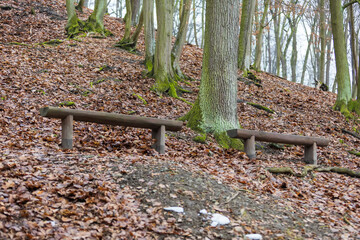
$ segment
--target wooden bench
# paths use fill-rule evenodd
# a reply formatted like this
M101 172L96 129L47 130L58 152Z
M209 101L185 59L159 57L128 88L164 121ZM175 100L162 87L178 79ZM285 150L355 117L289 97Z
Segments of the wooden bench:
M165 153L165 130L172 131L180 131L184 122L178 121L136 116L103 112L69 109L53 107L45 107L40 109L41 116L51 118L57 118L62 120L62 141L61 146L65 149L71 149L73 146L73 121L79 121L96 123L121 126L152 129L152 138L157 140L152 147L160 153Z
M239 138L245 140L244 148L247 155L250 159L256 158L255 145L255 141L262 141L267 142L288 144L299 145L305 145L305 150L304 159L306 163L313 164L317 164L317 146L326 146L329 144L330 140L324 138L304 136L292 135L275 133L259 131L242 129L233 129L227 131L229 137L234 138Z

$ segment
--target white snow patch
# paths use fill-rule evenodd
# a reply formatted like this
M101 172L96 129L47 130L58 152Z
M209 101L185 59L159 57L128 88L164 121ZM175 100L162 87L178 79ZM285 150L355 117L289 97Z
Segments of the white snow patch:
M212 214L211 222L212 220L211 226L216 227L214 226L221 225L225 225L230 223L229 217L228 219L227 217L220 214L214 213L216 214Z
M208 214L208 213L205 209L201 209L203 210L200 210L200 214Z
M262 240L262 235L258 234L247 234L249 235L245 235L245 239L252 240Z
M165 207L164 210L169 211L171 211L179 213L184 213L184 209L181 207Z

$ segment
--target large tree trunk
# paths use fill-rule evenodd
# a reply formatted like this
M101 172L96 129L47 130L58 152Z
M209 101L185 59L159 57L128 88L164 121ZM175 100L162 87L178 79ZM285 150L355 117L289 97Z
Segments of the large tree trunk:
M176 74L181 78L184 78L179 65L180 58L185 40L188 27L188 25L190 13L191 4L192 0L183 0L182 2L183 4L181 13L179 31L178 31L176 40L172 49L172 58L173 60L172 65Z
M158 25L156 35L156 44L154 60L154 75L156 82L154 87L157 92L161 94L168 91L170 96L177 97L176 86L176 81L174 81L175 74L174 73L171 62L171 46L173 14L173 0L163 1L165 0L156 0L156 5L157 23Z
M337 99L335 105L335 109L341 111L345 116L349 114L347 105L351 98L351 87L350 82L349 67L347 59L347 55L345 39L343 20L342 9L341 1L337 0L330 0L331 23L334 43L335 54L336 68L337 72L336 76L337 78L338 90Z
M143 4L144 18L144 24L145 46L145 66L146 64L148 72L152 71L153 67L153 62L155 51L155 40L154 19L154 0L144 0Z
M230 129L239 128L239 123L237 117L237 59L238 37L238 29L239 5L237 1L227 0L220 1L216 0L208 0L206 4L206 17L205 40L201 82L199 95L193 107L190 111L184 118L192 129L204 134L209 133L213 133L219 144L224 147L241 147L227 137L226 131Z
M240 30L239 38L238 59L238 67L242 70L247 70L250 68L251 54L251 45L252 25L253 21L252 21L255 9L255 1L253 0L243 0L242 7L241 23Z
M257 37L255 55L255 59L254 68L258 70L261 70L261 62L262 52L263 36L263 32L265 25L265 20L268 12L270 0L264 0L264 11L261 20L259 24L259 31Z

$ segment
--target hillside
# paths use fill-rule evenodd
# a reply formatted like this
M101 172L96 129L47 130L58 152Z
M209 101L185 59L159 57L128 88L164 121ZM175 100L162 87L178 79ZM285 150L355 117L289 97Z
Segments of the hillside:
M0 66L0 238L32 239L133 239L205 239L241 239L245 234L259 233L266 239L359 239L360 225L360 179L335 173L315 172L303 177L269 173L266 169L270 167L290 167L300 173L305 165L303 161L303 146L284 146L280 150L268 144L261 144L256 160L249 160L243 152L221 149L210 136L206 144L197 143L192 140L197 134L185 126L180 133L167 133L166 154L160 155L151 148L151 130L138 129L74 122L75 149L63 151L60 147L61 121L40 117L39 108L46 106L60 106L67 102L74 103L64 107L170 119L177 119L189 111L191 106L182 101L166 96L159 96L150 89L155 80L143 76L144 45L142 35L138 46L139 54L132 54L112 46L122 38L124 27L122 19L106 16L105 25L115 36L102 39L89 36L67 41L65 34L66 12L64 1L2 0L0 4ZM238 115L241 126L248 129L331 138L330 146L318 149L318 164L324 166L336 166L360 171L360 158L347 151L360 151L360 140L341 130L358 131L359 120L347 120L338 112L332 110L336 95L294 83L267 73L255 73L261 80L262 88L238 78ZM191 102L195 102L201 75L202 49L186 44L181 61L182 71L195 80L187 87L193 91L181 96ZM211 221L198 214L201 209L222 214L230 218L231 224L211 228ZM242 101L260 104L274 110L274 115L255 108ZM163 207L183 206L186 214L166 212ZM52 39L64 40L59 44L41 44ZM85 18L91 10L87 10L80 16Z

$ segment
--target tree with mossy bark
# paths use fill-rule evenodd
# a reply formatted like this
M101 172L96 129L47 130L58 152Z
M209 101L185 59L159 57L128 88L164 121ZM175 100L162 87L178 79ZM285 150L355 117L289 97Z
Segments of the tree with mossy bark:
M141 13L139 18L139 22L135 31L131 36L131 31L132 13L133 13L132 9L132 5L130 0L126 0L126 8L127 12L125 18L125 32L123 37L119 42L115 44L115 47L118 47L126 50L130 52L132 52L136 51L136 47L140 33L144 24L144 7L142 8Z
M222 1L214 0L207 0L206 5L205 41L200 89L198 97L193 107L182 119L188 121L187 125L194 130L200 133L205 137L208 133L213 134L215 138L222 147L227 148L234 148L241 149L242 145L241 141L229 138L226 133L228 129L240 128L237 116L237 57L239 25L239 5L237 1L227 0Z
M342 113L347 117L349 117L350 113L348 108L348 104L351 100L351 88L349 71L349 67L347 59L347 54L345 38L343 20L343 15L341 1L337 0L330 0L331 23L333 36L334 47L335 53L336 71L337 71L336 75L338 87L337 97L334 108Z
M177 82L176 76L172 67L171 60L171 52L172 26L173 10L174 0L156 0L156 5L157 23L156 42L153 69L153 75L156 81L154 86L154 90L160 94L168 92L170 96L174 97L178 97L177 91L179 88Z
M68 21L66 26L66 30L68 37L72 38L78 35L78 34L92 32L98 33L104 36L108 36L112 33L104 28L103 19L106 11L107 5L107 0L95 0L95 7L93 12L85 22L78 19L76 13L74 4L74 0L66 0L66 5L68 17Z

